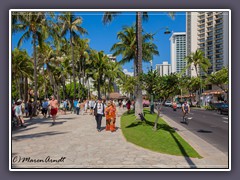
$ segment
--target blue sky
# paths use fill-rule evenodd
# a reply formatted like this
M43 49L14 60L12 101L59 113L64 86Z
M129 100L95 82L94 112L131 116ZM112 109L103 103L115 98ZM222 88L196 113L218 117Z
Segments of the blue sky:
M99 51L103 50L107 55L112 53L110 50L114 43L118 42L117 37L117 32L121 31L123 26L132 26L135 22L135 12L124 12L118 15L111 23L107 25L103 25L102 20L102 12L76 12L76 15L81 16L83 19L82 27L88 31L88 35L81 37L90 39L90 46L91 48ZM147 22L143 22L143 30L148 33L153 33L158 32L155 36L154 43L158 46L159 56L154 56L153 61L153 68L155 68L155 65L167 60L170 64L170 43L169 39L172 34L164 35L165 27L168 27L170 31L175 32L186 32L186 17L185 12L177 12L175 15L175 19L173 20L168 16L166 12L149 12L149 18ZM31 57L32 51L31 39L23 44L21 48L26 49ZM21 37L22 33L12 35L12 48L15 48L20 37ZM127 69L129 72L133 72L133 62L123 65L123 69ZM150 63L143 63L143 69L145 73L150 67ZM117 57L117 61L119 61L121 57Z

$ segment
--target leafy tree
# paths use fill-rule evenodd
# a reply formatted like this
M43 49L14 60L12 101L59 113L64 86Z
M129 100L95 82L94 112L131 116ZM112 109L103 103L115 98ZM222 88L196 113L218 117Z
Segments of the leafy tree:
M145 90L149 93L151 97L151 101L150 112L153 113L154 113L154 103L153 101L155 100L153 100L155 92L154 91L154 86L156 85L157 81L157 76L160 76L158 75L156 70L154 71L151 70L150 72L149 70L147 74L143 74L143 84L145 88Z
M157 76L156 81L156 83L152 90L156 91L154 92L159 95L159 97L163 99L162 105L163 104L164 104L167 99L171 96L178 94L179 90L179 79L177 74L175 73L171 73L173 74L162 76ZM158 121L160 113L161 107L158 108L158 113L157 117L155 121L154 128L156 131L157 127Z
M123 75L122 78L118 79L117 83L119 84L120 88L123 93L130 94L130 96L133 100L134 99L133 96L135 87L137 82L136 77L135 77L128 75Z
M228 68L225 67L223 68L222 69L211 74L207 77L207 81L212 84L217 86L221 89L226 93L228 93L228 85L229 81L228 76Z

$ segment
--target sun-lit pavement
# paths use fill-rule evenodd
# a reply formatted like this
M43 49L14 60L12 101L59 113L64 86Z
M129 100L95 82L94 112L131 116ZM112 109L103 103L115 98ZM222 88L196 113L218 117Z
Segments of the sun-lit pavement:
M26 120L27 128L20 128L12 132L12 168L97 168L228 168L228 158L222 154L204 141L190 134L184 134L184 130L176 124L171 124L174 128L178 128L180 133L186 139L190 140L191 145L204 157L203 159L191 158L167 155L151 151L137 146L126 141L120 129L120 116L123 112L123 110L118 110L118 115L116 124L117 128L116 132L112 133L103 129L100 133L96 131L96 124L94 116L86 114L82 115L71 114L63 115L58 115L56 124L52 126L51 119L36 118L32 120ZM102 122L102 127L105 128L105 117ZM167 122L172 122L166 116Z

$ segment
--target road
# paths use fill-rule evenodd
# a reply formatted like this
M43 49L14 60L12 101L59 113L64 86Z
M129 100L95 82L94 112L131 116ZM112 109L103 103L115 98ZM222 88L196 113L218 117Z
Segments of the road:
M174 110L170 107L163 107L162 109L162 113L183 126L190 131L201 138L214 146L221 151L227 155L228 155L229 149L228 150L229 144L228 140L229 138L229 123L228 116L226 115L221 115L217 113L214 111L209 111L198 109L192 109L190 114L189 115L189 124L187 125L180 122L182 119L182 113L181 109L177 109L177 111L172 111Z

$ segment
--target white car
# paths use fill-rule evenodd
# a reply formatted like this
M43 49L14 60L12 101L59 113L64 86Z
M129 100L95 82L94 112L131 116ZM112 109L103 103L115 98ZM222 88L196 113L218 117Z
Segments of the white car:
M179 103L177 103L177 108L181 108L183 106Z
M172 102L170 101L166 101L164 105L167 106L171 107L172 106Z

